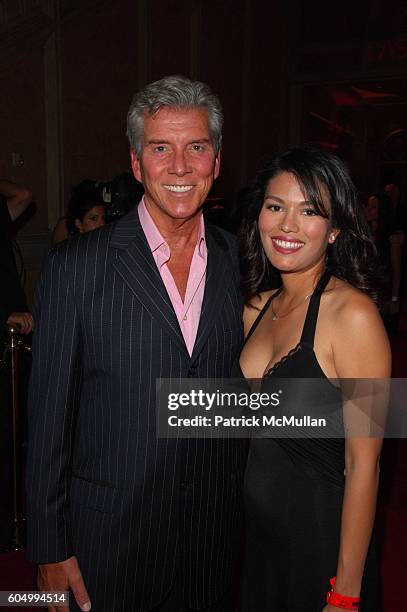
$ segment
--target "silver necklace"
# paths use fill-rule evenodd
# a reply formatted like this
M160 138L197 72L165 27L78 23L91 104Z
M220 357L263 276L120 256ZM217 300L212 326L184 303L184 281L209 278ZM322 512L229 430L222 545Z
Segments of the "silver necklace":
M271 303L272 317L272 321L275 321L288 315L289 314L304 303L311 297L312 293L310 293L306 295L304 299L290 309L286 312L282 314L280 314L276 313L273 304L273 300Z

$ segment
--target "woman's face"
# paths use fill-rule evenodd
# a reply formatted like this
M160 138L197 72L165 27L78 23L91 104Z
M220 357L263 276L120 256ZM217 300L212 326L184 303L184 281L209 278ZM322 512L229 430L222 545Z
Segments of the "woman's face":
M80 233L91 231L105 225L105 207L102 205L95 205L85 214L83 220L76 219L75 224L78 229Z
M373 196L372 196L370 197L369 197L365 205L365 215L368 222L376 221L378 220L379 210L379 203L377 197Z
M287 172L282 172L271 179L266 188L264 200L258 221L260 236L265 253L272 265L281 272L293 272L311 269L319 264L324 262L328 245L333 242L340 230L332 229L330 220L317 214L311 203L306 200L295 176ZM330 211L330 204L327 196L323 194L323 202L328 215Z

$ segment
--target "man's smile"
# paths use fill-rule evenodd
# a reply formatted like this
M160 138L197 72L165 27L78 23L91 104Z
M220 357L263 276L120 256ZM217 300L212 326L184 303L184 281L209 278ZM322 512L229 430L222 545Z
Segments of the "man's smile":
M176 193L184 193L189 191L195 186L193 185L188 185L164 184L162 187L168 191Z

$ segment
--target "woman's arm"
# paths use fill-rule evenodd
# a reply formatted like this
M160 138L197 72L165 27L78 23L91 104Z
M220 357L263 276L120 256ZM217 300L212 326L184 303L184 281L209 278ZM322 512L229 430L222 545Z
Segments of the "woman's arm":
M379 459L382 442L382 438L373 438L367 437L347 437L345 445L345 456L346 476L341 525L340 544L335 591L343 595L359 597L365 562L374 522L379 472ZM339 379L359 378L364 379L388 379L391 373L391 356L389 342L376 307L365 295L353 293L344 305L335 327L333 346L335 368ZM337 610L334 606L327 606L326 611ZM343 411L346 415L346 404Z

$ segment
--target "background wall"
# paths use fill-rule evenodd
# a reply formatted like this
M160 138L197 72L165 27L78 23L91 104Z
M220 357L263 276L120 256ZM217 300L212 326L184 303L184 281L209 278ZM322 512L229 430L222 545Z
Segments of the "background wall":
M344 0L337 5L301 0L0 0L0 175L31 186L37 203L18 234L29 275L29 293L49 242L49 231L63 212L72 186L85 178L108 180L129 168L127 142L125 136L125 117L132 93L147 82L175 72L206 81L219 95L224 105L225 121L222 173L213 190L231 204L238 190L249 182L262 160L275 150L306 139L321 142L346 157L363 192L376 191L383 174L384 143L391 130L406 129L407 93L401 84L407 65L407 10L403 0ZM353 87L376 93L389 93L394 97L365 99L354 94ZM398 176L405 176L406 160L402 151L397 168ZM335 95L338 91L354 98L350 105ZM393 162L387 158L387 170Z
M137 68L136 3L119 1L88 8L62 19L60 52L63 161L64 193L66 199L73 186L85 178L108 180L129 167L127 142L125 134L125 120L132 92L137 86L136 78Z

